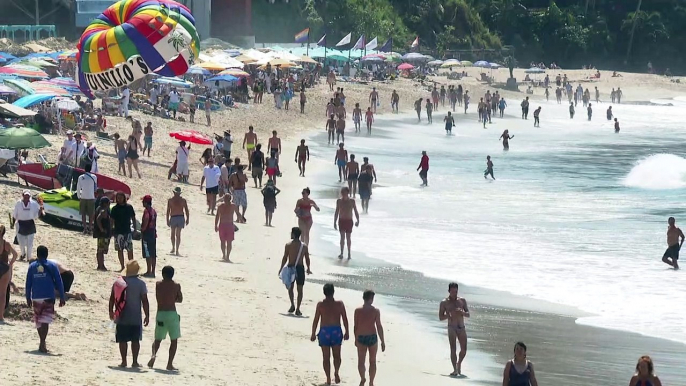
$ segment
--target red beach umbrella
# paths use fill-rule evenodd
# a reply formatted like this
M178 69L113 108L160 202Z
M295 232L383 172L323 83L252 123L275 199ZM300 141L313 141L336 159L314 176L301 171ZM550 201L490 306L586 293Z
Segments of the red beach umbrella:
M213 140L204 134L194 130L183 130L185 131L172 132L168 135L171 137L181 141L185 141L190 143L204 145L213 145Z

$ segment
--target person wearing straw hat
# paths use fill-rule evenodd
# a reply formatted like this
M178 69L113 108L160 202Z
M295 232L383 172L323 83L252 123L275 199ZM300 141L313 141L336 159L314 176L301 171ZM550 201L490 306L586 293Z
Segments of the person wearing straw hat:
M109 304L110 319L115 321L116 325L115 339L119 346L122 361L119 367L127 367L128 342L130 342L133 360L131 367L136 368L141 367L138 361L143 328L149 324L149 306L146 283L138 277L141 269L137 260L131 260L127 264L120 277L112 288ZM123 291L115 291L115 287L123 281L119 288L123 287ZM146 318L142 319L141 307Z

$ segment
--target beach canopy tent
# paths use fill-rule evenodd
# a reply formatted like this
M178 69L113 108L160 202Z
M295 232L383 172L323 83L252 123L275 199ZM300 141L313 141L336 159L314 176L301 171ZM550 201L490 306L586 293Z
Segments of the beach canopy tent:
M237 81L238 79L239 78L231 75L219 75L208 79L203 83L208 86L214 86L218 81L221 88L227 84L231 84Z
M238 60L223 52L219 52L212 55L210 58L209 62L215 63L220 65L226 68L244 68L244 63Z
M21 98L15 101L13 105L23 108L28 108L54 98L57 97L53 94L31 94L33 95L28 95Z
M253 63L257 61L255 58L244 55L241 55L234 58L234 59L244 64L249 64Z
M0 129L0 148L7 149L34 149L52 146L40 133L30 128L20 127L12 127L14 128ZM0 104L0 113L4 113L3 109L8 105L6 104ZM19 109L16 105L12 107Z
M191 88L193 85L193 83L184 80L176 77L159 77L155 79L154 78L153 83L169 85L174 87L187 88Z

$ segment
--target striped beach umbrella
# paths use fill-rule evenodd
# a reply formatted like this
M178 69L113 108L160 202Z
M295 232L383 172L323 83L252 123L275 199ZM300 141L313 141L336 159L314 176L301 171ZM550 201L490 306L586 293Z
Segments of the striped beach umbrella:
M36 67L28 65L12 64L4 67L0 67L0 74L14 75L18 77L30 79L41 79L48 78L48 74L44 71Z
M233 68L230 68L220 72L218 75L228 75L236 77L248 77L249 75L250 74L242 70Z
M72 88L77 89L78 89L78 85L76 83L74 79L67 77L57 77L49 80L48 82L55 85L68 89Z

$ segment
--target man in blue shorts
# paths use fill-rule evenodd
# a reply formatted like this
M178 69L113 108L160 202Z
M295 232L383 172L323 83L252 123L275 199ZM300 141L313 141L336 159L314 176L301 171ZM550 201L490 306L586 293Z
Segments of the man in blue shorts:
M330 360L331 352L333 352L334 366L334 378L336 385L341 382L339 374L339 370L341 365L341 347L343 340L348 340L349 338L347 314L343 302L334 299L334 284L326 283L323 288L325 299L321 301L317 304L316 311L313 323L311 339L314 342L318 337L323 356L323 366L327 379L326 384L331 384L330 367ZM315 333L321 318L321 324L318 335ZM346 332L343 333L341 326L341 319Z

